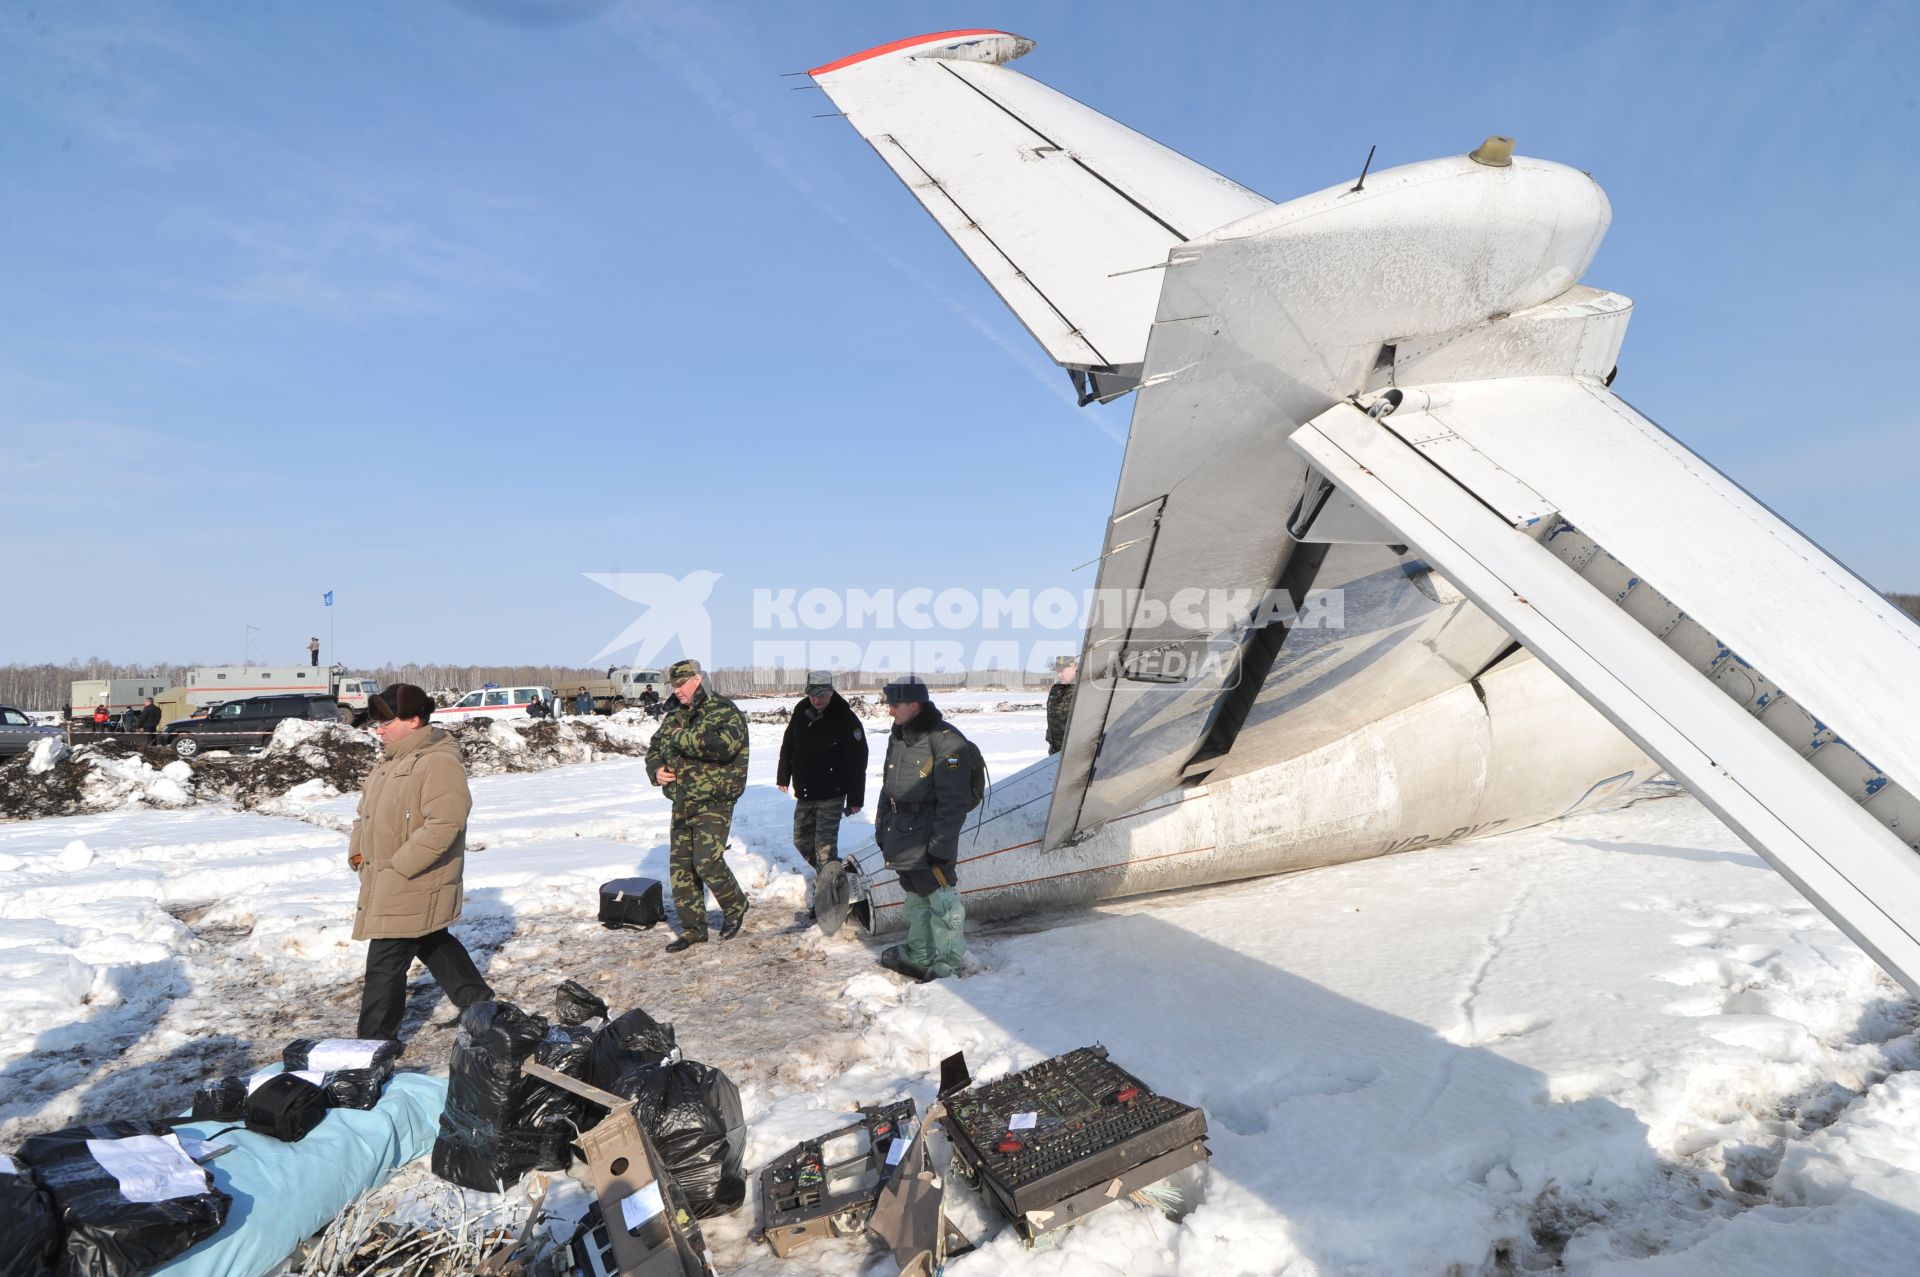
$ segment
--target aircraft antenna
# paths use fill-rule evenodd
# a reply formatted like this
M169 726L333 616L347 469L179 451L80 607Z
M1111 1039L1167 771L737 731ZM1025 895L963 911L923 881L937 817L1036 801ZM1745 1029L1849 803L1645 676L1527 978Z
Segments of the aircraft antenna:
M1354 187L1350 188L1349 193L1357 193L1361 192L1374 155L1377 148L1377 144L1370 147L1361 173Z

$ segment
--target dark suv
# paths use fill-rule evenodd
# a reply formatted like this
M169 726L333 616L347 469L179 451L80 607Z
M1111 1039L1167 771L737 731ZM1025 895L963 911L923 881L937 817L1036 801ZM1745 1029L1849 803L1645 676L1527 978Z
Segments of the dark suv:
M0 759L29 752L40 739L48 737L63 737L64 733L58 728L36 725L25 712L6 706L0 706Z
M340 720L339 706L332 696L294 695L263 695L222 703L203 717L179 720L166 725L167 744L182 758L190 758L207 749L262 749L282 721L293 718L332 722Z

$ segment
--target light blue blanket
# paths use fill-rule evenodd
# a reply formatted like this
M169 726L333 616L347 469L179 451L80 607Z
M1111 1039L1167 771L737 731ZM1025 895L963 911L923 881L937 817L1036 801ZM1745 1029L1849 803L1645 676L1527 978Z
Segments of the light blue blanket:
M385 1182L396 1169L431 1152L446 1095L447 1079L412 1073L396 1074L373 1110L333 1109L301 1142L287 1143L239 1128L219 1136L215 1142L234 1146L207 1165L216 1187L234 1199L222 1231L171 1262L153 1270L155 1277L261 1277L285 1260L303 1240L326 1226L357 1196ZM207 1139L226 1123L202 1122L179 1125L182 1137Z

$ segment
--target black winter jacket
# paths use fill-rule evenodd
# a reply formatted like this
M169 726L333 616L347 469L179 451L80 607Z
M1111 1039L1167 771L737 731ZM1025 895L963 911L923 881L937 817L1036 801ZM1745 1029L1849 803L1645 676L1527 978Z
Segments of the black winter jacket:
M846 808L863 808L868 746L863 726L845 699L836 691L825 709L816 715L808 699L802 697L793 710L783 738L775 783L784 786L791 783L796 796L804 801L844 797Z
M898 872L907 890L926 895L939 886L954 886L958 846L972 797L968 771L962 765L958 744L966 738L948 723L937 708L929 702L909 723L891 729L875 822L875 838L888 866ZM937 867L943 879L936 882L928 876Z

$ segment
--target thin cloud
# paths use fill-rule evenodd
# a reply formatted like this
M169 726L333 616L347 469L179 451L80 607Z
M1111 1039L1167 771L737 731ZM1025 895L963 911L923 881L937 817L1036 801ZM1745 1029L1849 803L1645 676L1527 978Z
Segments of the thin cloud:
M440 186L315 171L292 178L253 216L239 217L209 209L180 210L167 220L170 232L215 243L225 252L233 276L221 293L242 304L288 309L342 320L452 312L469 304L474 293L537 291L544 282L493 241L522 232L531 239L544 212L539 204Z
M56 419L38 422L0 421L0 443L7 460L7 501L29 510L54 509L70 512L83 508L89 497L139 491L143 502L190 487L177 464L189 449L181 439L147 428L106 421Z

